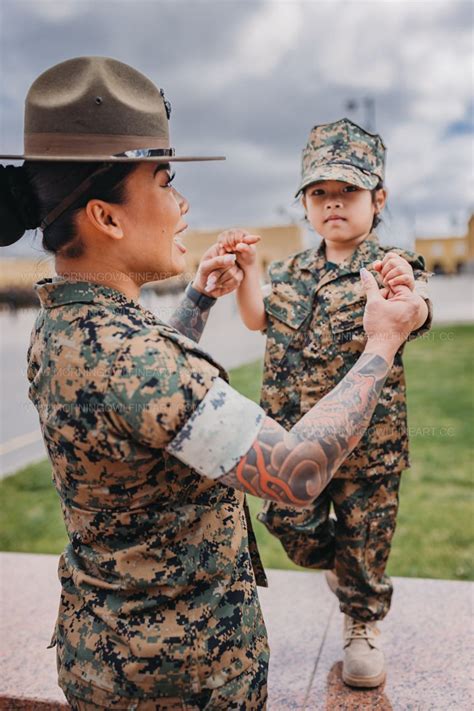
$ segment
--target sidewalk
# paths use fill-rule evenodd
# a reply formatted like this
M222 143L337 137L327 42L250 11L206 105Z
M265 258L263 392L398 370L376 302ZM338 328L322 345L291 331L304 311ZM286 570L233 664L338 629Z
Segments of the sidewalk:
M395 578L395 591L392 611L383 625L386 655L389 661L388 679L384 687L370 691L350 690L341 682L340 672L342 620L334 597L327 589L323 574L269 570L269 589L259 589L272 652L269 683L270 693L268 711L363 711L468 711L473 707L472 690L469 680L472 652L469 630L472 626L471 604L473 584L463 582ZM58 605L59 585L56 574L57 556L0 553L2 588L2 639L3 653L0 688L0 709L50 711L67 708L62 693L56 685L55 651L46 649L50 639Z

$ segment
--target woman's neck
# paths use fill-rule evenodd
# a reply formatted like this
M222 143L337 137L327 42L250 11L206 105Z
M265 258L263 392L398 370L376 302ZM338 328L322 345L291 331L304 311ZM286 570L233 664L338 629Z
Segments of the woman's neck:
M55 260L55 270L57 275L69 280L80 281L89 281L113 288L121 292L131 299L138 301L140 296L140 285L135 282L127 271L122 267L120 268L114 267L109 264L96 259L91 264L90 260L72 259L57 256Z

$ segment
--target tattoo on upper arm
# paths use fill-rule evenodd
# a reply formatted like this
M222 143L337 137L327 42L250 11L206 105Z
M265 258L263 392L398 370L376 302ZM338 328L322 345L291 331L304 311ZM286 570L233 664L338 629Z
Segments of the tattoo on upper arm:
M187 296L184 296L168 322L172 326L182 334L196 342L199 342L209 315L210 309L203 311L198 308Z
M288 432L271 418L266 418L257 438L250 449L233 470L220 479L223 483L245 491L258 497L296 506L305 506L318 496L328 483L337 469L358 443L369 423L389 369L384 359L374 354L363 354L356 364L335 389L316 405Z

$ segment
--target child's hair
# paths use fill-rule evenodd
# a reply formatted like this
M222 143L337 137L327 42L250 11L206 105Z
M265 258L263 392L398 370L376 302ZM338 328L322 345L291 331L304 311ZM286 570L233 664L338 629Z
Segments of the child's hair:
M101 164L94 162L77 163L72 162L27 161L21 167L1 166L0 197L0 212L2 216L2 230L7 240L4 244L10 244L19 240L26 230L37 228L48 214L55 207L85 179L94 173ZM42 246L45 251L52 254L60 253L69 258L78 258L84 254L84 246L76 231L75 220L78 210L86 206L87 202L93 198L116 204L122 204L125 199L125 186L124 179L137 168L137 163L118 163L92 181L91 187L82 195L50 225L43 232Z
M378 181L380 182L376 185L376 187L371 190L372 202L375 203L376 195L377 191L381 190L384 186L382 181ZM372 224L371 229L371 231L375 229L382 221L381 215L377 213L377 214L374 215Z

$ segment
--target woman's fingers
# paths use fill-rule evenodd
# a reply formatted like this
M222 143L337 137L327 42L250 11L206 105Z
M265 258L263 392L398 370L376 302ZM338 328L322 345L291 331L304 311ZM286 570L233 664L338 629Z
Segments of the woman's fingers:
M216 280L212 282L210 288L206 288L206 291L212 296L216 298L225 294L230 293L235 290L239 286L243 279L243 271L236 266L235 266L225 271L218 273Z
M201 273L206 277L210 275L212 271L217 270L221 270L226 268L234 264L236 260L236 256L233 254L224 254L213 257L201 262L200 267Z
M217 284L218 287L228 287L232 285L240 284L243 277L243 271L237 267L235 267L223 273Z

